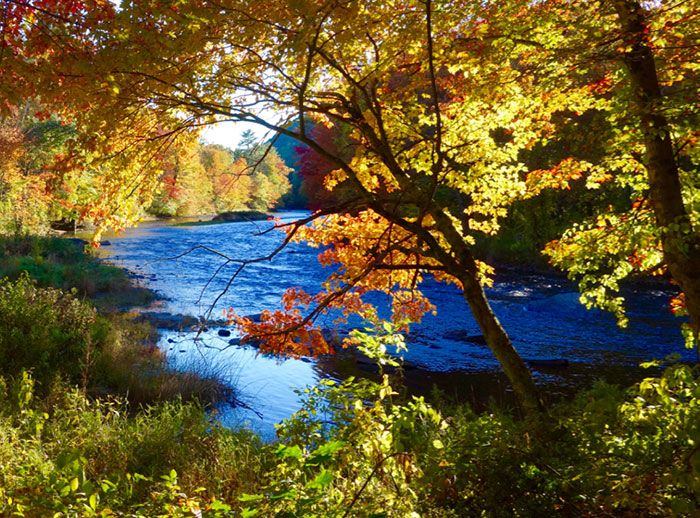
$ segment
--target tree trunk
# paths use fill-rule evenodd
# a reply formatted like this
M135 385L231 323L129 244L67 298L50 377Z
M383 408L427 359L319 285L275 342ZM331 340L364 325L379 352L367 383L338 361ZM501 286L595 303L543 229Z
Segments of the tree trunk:
M459 277L464 287L463 294L476 320L484 335L485 341L502 367L512 386L526 416L531 417L539 415L544 411L544 407L539 397L537 389L529 369L514 347L510 339L490 306L483 289L475 274L464 273Z
M440 207L433 207L430 211L438 228L450 247L441 247L436 243L432 248L436 259L445 267L445 271L459 280L463 287L463 295L476 321L483 333L486 343L498 361L509 380L525 415L529 418L541 416L545 409L530 371L514 347L509 337L491 308L478 277L478 266L467 244Z
M633 99L642 130L646 154L646 164L650 189L650 198L658 225L662 231L661 237L664 259L672 276L684 293L696 344L700 327L700 237L693 227L683 202L681 184L668 121L662 111L663 95L660 88L654 56L648 42L647 36L649 28L643 9L637 0L615 0L614 5L620 23L622 39L631 47L624 58L633 92Z

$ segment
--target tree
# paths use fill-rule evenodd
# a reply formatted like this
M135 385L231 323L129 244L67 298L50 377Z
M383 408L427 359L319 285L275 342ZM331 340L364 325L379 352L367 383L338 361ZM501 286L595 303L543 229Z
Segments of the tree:
M48 223L49 200L46 195L47 176L39 171L27 171L24 165L28 160L30 153L27 136L19 118L15 117L4 121L0 126L0 233L22 234L31 230L37 231L45 229Z
M119 229L138 220L142 206L151 196L161 172L158 161L164 150L181 137L193 121L178 115L168 121L143 104L116 112L109 111L119 88L110 74L101 74L94 65L98 52L110 50L99 46L113 36L115 5L109 0L6 0L0 9L0 116L8 117L20 106L33 105L38 98L42 107L35 114L40 120L50 117L71 128L74 133L56 158L49 164L45 158L44 168L50 173L61 209L58 214L90 220L96 224L95 240L108 227Z
M233 156L244 163L245 167L239 172L237 176L248 176L250 180L250 198L246 202L249 208L256 210L267 210L278 205L283 196L290 191L291 185L288 179L291 169L286 166L275 149L271 145L265 146L259 145L253 132L249 130L243 133L239 147L233 152Z
M299 3L273 2L262 5L229 1L212 8L184 5L175 10L158 11L158 6L142 2L118 13L136 34L157 17L159 25L177 33L176 45L164 44L157 56L145 55L127 71L110 70L116 78L139 77L138 83L123 87L116 102L131 103L135 97L155 99L163 109L194 113L204 118L254 122L299 140L336 166L336 182L350 182L354 197L332 210L340 215L320 219L314 231L304 231L301 224L293 226L290 233L330 245L324 260L340 262L343 268L328 281L329 292L313 297L294 292L284 299L290 312L266 314L260 327L243 321L246 330L267 334L269 348L327 348L317 330L307 326L318 312L334 305L372 315L361 299L362 293L373 288L393 292L396 318L417 317L432 306L420 296L416 286L426 271L459 285L490 346L507 373L525 409L534 413L541 407L531 375L488 304L482 287L489 269L474 257L471 247L475 234L497 232L498 222L512 202L529 194L518 153L551 131L551 115L567 106L582 111L590 108L578 85L548 97L532 87L530 79L511 59L516 44L510 38L485 39L482 6L422 3ZM358 147L351 159L331 153L309 135L304 120L308 115L319 124L345 124ZM261 114L270 108L297 116L298 131L289 130L285 120L273 122ZM187 48L187 63L176 74L167 74L168 63L184 57L181 48ZM295 303L315 304L304 317ZM127 43L123 52L134 52Z
M328 209L334 206L342 204L342 200L352 196L352 188L347 185L336 185L331 189L325 188L326 181L332 182L332 174L337 168L336 164L308 147L300 147L298 160L300 165L299 172L302 182L302 191L308 199L309 209L316 210ZM348 140L347 136L335 126L331 127L323 125L317 125L310 130L310 137L329 152L336 156L341 156L348 162L355 153L354 146ZM341 191L346 190L345 196Z
M665 263L684 294L685 302L691 321L693 339L697 344L700 331L700 242L699 222L685 203L678 155L686 145L696 147L697 133L673 124L665 113L668 96L663 94L654 49L658 44L682 44L681 48L698 50L698 45L684 35L685 30L700 30L700 13L686 10L692 2L669 15L663 12L664 7L644 9L638 0L618 0L613 3L619 22L622 39L624 44L623 59L632 93L633 111L638 119L644 150L644 165L647 172L649 187L649 198L660 233L660 239ZM666 69L666 85L698 91L697 73L700 69L697 62L689 67L682 66L693 61L680 61L677 57L665 65L680 66L681 70ZM664 27L673 27L674 34L667 38L661 36L655 43L650 36L654 23L650 18L659 13L664 20ZM682 68L689 68L690 82L686 78ZM697 103L692 112L697 123ZM690 22L683 20L687 15L691 18ZM697 164L693 172L698 175ZM682 107L690 108L692 103Z
M232 0L208 4L182 2L173 6L150 0L126 4L95 38L99 42L90 71L73 64L73 74L102 112L145 121L157 113L158 132L145 124L136 125L142 141L173 135L185 128L224 120L251 122L296 139L334 167L324 183L348 186L352 195L310 219L290 226L287 241L302 238L327 247L320 259L340 266L317 296L290 290L284 300L285 312L265 312L261 324L240 320L245 331L266 335L268 348L301 352L329 350L319 330L310 325L319 313L333 307L374 317L361 295L372 288L393 293L395 320L416 319L431 307L417 289L426 272L458 286L526 411L536 413L541 406L532 378L489 305L483 289L491 270L477 258L473 245L478 236L494 234L513 203L584 178L591 189L615 180L635 195L630 214L605 213L548 248L557 262L581 277L585 301L621 311L621 303L613 294L619 280L630 272L666 264L686 292L691 319L696 323L693 259L696 212L677 195L681 190L692 205L697 154L696 113L690 103L697 72L691 35L698 22L690 2L648 6L646 12L632 2L619 2L593 9L588 1L534 3L506 0L485 3L430 1L350 2L270 1L263 4ZM582 156L564 156L533 171L525 166L525 154L552 137L570 120L593 113L603 115L611 138L595 163ZM317 125L345 127L356 148L350 157L321 145L306 123L308 117ZM654 58L659 57L670 90L678 86L680 93L662 114L652 82ZM121 116L84 122L87 128L120 128ZM689 162L679 174L657 159L663 156ZM660 42L674 51L654 56L652 44ZM112 90L106 94L93 77L107 78ZM668 155L670 141L679 138L674 157ZM594 247L598 238L612 234L604 246ZM663 254L643 246L660 242ZM672 28L668 37L659 27Z
M599 98L598 108L607 122L606 138L598 161L582 163L580 171L589 178L589 186L595 188L604 182L612 182L631 192L627 210L611 208L565 234L564 238L547 249L555 263L569 270L580 282L584 299L589 304L613 310L624 323L622 299L617 292L620 280L633 273L669 273L683 292L676 305L689 313L688 343L697 343L700 318L700 239L697 204L699 162L697 125L700 120L697 103L698 85L697 41L692 38L700 28L697 8L690 2L642 4L634 0L621 0L598 5L596 16L590 16L590 2L572 2L563 9L554 2L546 2L532 14L532 23L537 22L547 33L548 47L531 62L534 72L546 80L556 77L588 83L591 97ZM575 35L569 28L574 22L578 29Z

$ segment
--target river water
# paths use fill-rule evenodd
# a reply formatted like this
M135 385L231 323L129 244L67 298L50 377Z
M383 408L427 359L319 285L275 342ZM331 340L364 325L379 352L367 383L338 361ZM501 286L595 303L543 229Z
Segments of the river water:
M276 231L258 235L272 224L265 221L193 226L177 226L161 223L147 223L110 239L111 245L103 249L109 260L142 275L145 285L165 297L158 311L195 316L211 314L211 319L221 319L224 308L232 307L241 315L252 315L278 307L281 294L292 285L314 293L329 272L316 262L317 249L294 243L270 261L249 265L223 294L236 265L222 267L222 257L194 247L204 245L234 258L249 259L266 255L282 241L283 233ZM568 359L569 368L536 370L537 381L549 390L585 385L598 376L621 381L643 361L676 353L689 360L691 353L683 348L678 321L668 310L669 292L645 284L626 291L631 325L620 330L611 315L581 307L573 284L555 275L502 272L488 294L495 311L523 357L529 359ZM213 327L198 336L190 330L162 331L160 343L173 366L217 374L235 387L239 397L249 408L221 408L219 416L227 426L247 425L269 438L274 436L274 425L300 407L295 391L311 385L322 376L340 377L348 372L339 362L283 359L260 355L254 347L238 345L235 336L219 337L219 328ZM428 390L433 383L459 396L507 392L494 357L479 338L480 332L459 292L453 287L428 280L422 288L439 310L437 316L427 315L423 323L414 326L408 339L407 372L417 390ZM303 212L280 212L281 219L290 221L308 214ZM332 327L331 317L318 321L322 327ZM374 298L381 305L382 296Z

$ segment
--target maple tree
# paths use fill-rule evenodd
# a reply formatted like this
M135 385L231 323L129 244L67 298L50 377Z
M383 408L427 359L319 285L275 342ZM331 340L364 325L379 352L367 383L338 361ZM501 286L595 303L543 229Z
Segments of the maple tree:
M147 91L162 107L220 120L245 120L294 137L337 166L327 183L349 182L354 195L332 210L339 215L319 218L312 231L297 223L288 237L331 246L321 260L342 266L329 280L324 293L312 296L293 290L285 299L285 311L264 313L262 323L239 322L246 331L266 336L267 347L274 350L323 352L329 350L319 330L311 326L315 314L334 306L372 318L372 310L360 298L365 291L378 289L392 293L396 320L415 319L432 307L417 290L425 272L459 285L496 357L500 360L525 408L534 412L541 406L530 374L489 305L482 288L490 270L473 256L471 248L476 232L495 232L510 203L529 194L518 153L552 130L551 114L570 107L578 86L547 98L530 87L530 79L509 62L513 43L507 39L493 39L474 49L469 41L454 41L459 32L478 36L483 27L479 5L437 10L432 4L286 3L257 4L226 2L213 7L185 4L158 13L158 26L179 36L170 43L159 41L158 56L140 55L127 77L139 77L139 84L123 88L115 100L133 103L134 91ZM346 125L358 146L352 157L336 156L307 134L304 119L307 115L320 124L335 122ZM151 25L155 4L139 3L126 16L131 20ZM272 122L263 113L271 109L299 118L297 131L290 131L283 120ZM183 60L177 74L167 72L176 59ZM580 96L578 111L591 107L586 97Z
M530 63L534 73L546 81L559 79L584 81L590 89L589 95L602 101L598 108L606 123L600 157L595 161L579 161L571 172L585 177L589 187L596 188L607 181L630 191L627 211L612 207L567 232L560 241L550 244L546 250L556 264L565 268L579 281L584 303L612 310L624 324L623 298L618 294L619 282L630 274L669 273L683 293L674 302L675 309L691 316L686 335L688 345L697 344L700 320L700 234L698 227L698 104L698 45L693 36L700 28L700 17L695 2L643 3L633 0L599 3L595 13L590 13L591 2L572 2L563 9L555 3L546 2L526 15L547 35L543 40L547 45ZM576 34L568 29L576 23Z
M284 301L285 311L264 313L261 323L239 320L245 332L266 336L267 347L301 354L330 350L313 320L320 312L334 308L373 318L373 309L361 300L369 289L392 293L395 321L416 320L432 307L418 290L426 273L459 286L487 341L528 412L541 408L531 375L489 305L482 286L489 282L490 268L475 257L473 244L480 235L496 233L513 202L534 197L548 189L565 189L582 178L591 189L613 181L632 192L630 212L610 212L576 228L547 248L554 261L580 278L584 302L614 310L622 318L622 304L616 293L619 281L631 272L655 270L666 265L683 291L693 327L699 321L697 297L697 111L691 100L697 91L697 47L688 35L696 33L698 18L691 2L643 5L630 0L609 3L503 0L485 3L427 1L353 2L269 1L181 2L171 5L151 0L126 3L93 33L90 68L80 59L61 63L66 81L80 85L93 113L113 115L81 118L86 134L102 131L149 145L190 128L222 121L249 121L298 140L330 166L324 181L328 190L342 184L349 194L341 202L289 227L287 241L300 239L325 248L320 260L337 267L318 296L290 290ZM560 129L589 114L599 116L607 138L599 156L565 155L532 171L523 160L533 147L556 141ZM306 126L309 118L318 126L347 128L348 138L356 147L350 155L326 145Z
M184 129L143 106L117 113L109 111L119 88L110 77L94 66L98 54L107 50L103 44L113 36L115 5L108 0L6 0L0 13L0 117L11 118L21 106L41 106L29 116L41 121L49 119L71 128L72 133L58 153L43 159L42 172L51 179L46 189L40 187L39 192L49 195L56 209L51 216L89 221L97 225L93 243L98 244L100 235L109 227L120 229L135 222L152 197L161 174L160 158L164 150L185 133Z

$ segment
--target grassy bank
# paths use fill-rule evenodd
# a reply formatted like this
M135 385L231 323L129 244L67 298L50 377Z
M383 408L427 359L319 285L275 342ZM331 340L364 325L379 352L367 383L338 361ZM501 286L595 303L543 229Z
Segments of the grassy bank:
M103 262L86 252L81 240L35 237L0 239L0 312L0 375L13 376L24 370L31 371L39 390L45 392L58 380L78 385L89 394L116 394L126 396L132 404L148 404L180 397L186 400L196 400L206 405L233 399L233 393L215 377L175 371L168 368L164 354L156 347L157 331L146 322L138 322L120 310L154 301L154 294L149 290L135 285L124 270Z
M249 432L221 428L199 405L178 401L155 404L134 414L122 399L87 397L81 391L58 384L44 397L36 397L31 378L23 374L0 385L0 514L10 516L220 516L417 517L658 516L695 516L700 502L700 456L696 440L700 436L699 373L678 365L628 391L602 384L551 410L546 431L536 434L529 424L500 411L477 414L464 407L445 406L440 414L420 399L403 402L393 400L391 386L363 381L327 382L306 392L304 408L281 427L279 444L266 445Z
M268 219L272 216L269 213L265 212L251 210L249 211L231 211L218 214L209 220L204 220L178 223L174 226L203 226L235 222L248 222L263 221Z
M223 430L212 418L213 405L232 399L234 394L215 377L169 370L164 354L155 346L156 332L148 323L138 322L118 309L154 300L151 291L134 286L126 272L88 255L80 241L56 238L25 237L0 239L0 454L0 516L110 516L124 513L143 516L172 515L181 506L183 489L204 506L214 504L213 494L234 501L239 493L257 487L257 478L266 471L261 465L266 457L260 441L248 432Z
M81 240L52 237L25 236L23 237L0 237L0 278L18 279L23 273L27 275L41 287L50 287L68 291L74 291L79 298L88 299L101 311L112 312L122 308L146 305L154 300L154 292L134 284L125 270L101 261L84 251L86 243Z

